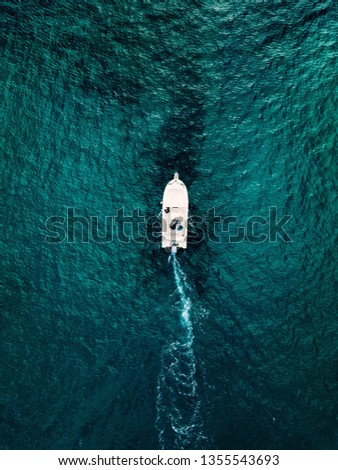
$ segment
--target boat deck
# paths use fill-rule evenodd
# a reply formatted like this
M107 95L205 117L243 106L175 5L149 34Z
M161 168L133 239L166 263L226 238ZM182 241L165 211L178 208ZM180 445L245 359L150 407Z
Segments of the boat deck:
M165 189L162 204L162 248L169 249L174 246L178 248L187 248L188 222L188 205L189 205L187 189L183 182L178 178L178 174L175 172L175 177L167 185Z

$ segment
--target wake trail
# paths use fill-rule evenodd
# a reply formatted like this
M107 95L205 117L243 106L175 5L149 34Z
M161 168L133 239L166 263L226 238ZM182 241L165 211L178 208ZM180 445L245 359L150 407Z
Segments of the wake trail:
M189 286L186 280L186 276L181 267L174 253L170 259L172 264L176 288L179 298L179 303L177 307L181 324L181 334L163 349L161 364L161 370L158 378L156 407L157 411L156 425L159 435L159 441L162 449L170 448L183 449L189 448L194 449L202 448L203 444L207 440L203 433L203 424L200 413L200 400L198 394L198 385L195 377L196 371L196 360L193 349L194 336L191 315L193 307L192 301L188 294Z

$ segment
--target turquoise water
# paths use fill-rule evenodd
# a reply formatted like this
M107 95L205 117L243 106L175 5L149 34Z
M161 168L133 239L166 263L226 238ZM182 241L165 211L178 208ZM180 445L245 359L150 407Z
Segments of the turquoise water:
M170 1L164 2L91 0L73 1L25 0L1 4L1 138L4 197L3 280L1 317L0 446L4 449L152 449L164 448L274 449L332 449L338 446L337 282L334 274L338 256L335 248L337 123L337 7L335 1L301 2ZM268 217L270 207L277 207L279 216L293 215L285 228L293 241L220 243L205 239L170 260L155 242L124 243L115 237L111 243L82 243L79 229L73 243L46 243L46 220L53 215L65 217L69 206L81 217L98 216L102 233L104 216L114 216L122 206L129 216L135 207L148 217L158 215L164 186L177 170L188 188L192 215L203 216L213 207L219 216L238 216L240 225L250 216Z

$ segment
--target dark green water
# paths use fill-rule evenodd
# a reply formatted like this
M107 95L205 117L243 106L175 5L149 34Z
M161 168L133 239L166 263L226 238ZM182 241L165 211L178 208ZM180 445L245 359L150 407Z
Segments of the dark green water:
M158 448L283 449L332 449L338 446L338 379L336 250L335 245L337 125L337 7L334 1L265 2L187 1L154 2L93 0L73 1L4 1L1 6L1 153L4 194L4 241L2 251L3 305L1 309L0 447L4 449L154 449ZM46 220L53 215L66 216L67 207L75 207L78 215L110 216L123 206L128 214L135 207L148 216L158 215L163 188L176 170L188 187L192 213L203 216L212 206L220 216L235 215L242 221L253 215L267 217L270 206L277 206L279 214L293 215L286 228L293 241L220 243L204 240L179 254L177 266L153 243L93 243L46 243ZM184 309L190 314L184 323Z

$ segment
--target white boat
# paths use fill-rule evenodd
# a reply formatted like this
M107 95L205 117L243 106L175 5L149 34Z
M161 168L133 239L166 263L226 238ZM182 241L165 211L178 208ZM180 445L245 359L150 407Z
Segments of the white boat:
M189 202L187 189L185 185L179 178L178 173L175 173L174 178L167 185L164 191L162 206L162 248L173 251L171 253L176 253L178 248L187 249L188 221L188 210Z

